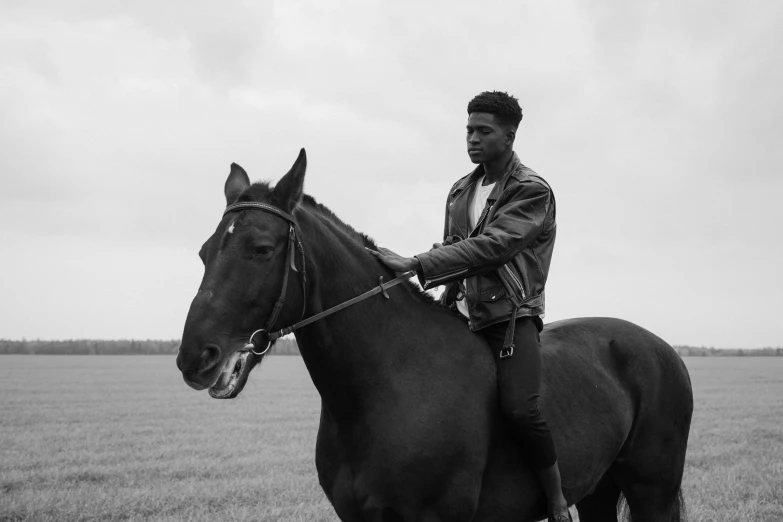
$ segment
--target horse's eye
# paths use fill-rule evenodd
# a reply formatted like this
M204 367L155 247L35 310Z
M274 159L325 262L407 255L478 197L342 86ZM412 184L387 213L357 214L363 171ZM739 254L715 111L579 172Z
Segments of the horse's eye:
M255 248L255 252L253 256L255 258L269 259L274 252L274 246L260 246Z

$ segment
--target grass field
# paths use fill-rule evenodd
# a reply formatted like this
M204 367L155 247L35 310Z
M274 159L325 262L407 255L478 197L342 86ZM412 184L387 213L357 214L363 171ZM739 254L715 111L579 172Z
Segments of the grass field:
M175 521L202 520L337 521L318 484L313 459L319 411L319 398L299 357L271 357L255 372L239 400L219 402L185 387L172 356L25 356L5 355L0 362L0 521L137 520ZM690 442L684 489L691 521L783 521L783 358L751 357L685 358L694 384L696 407Z

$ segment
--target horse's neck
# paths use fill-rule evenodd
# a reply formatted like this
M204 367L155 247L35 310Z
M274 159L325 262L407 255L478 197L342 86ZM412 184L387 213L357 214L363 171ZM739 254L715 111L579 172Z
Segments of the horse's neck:
M401 355L393 352L402 346L404 336L410 337L410 330L389 328L390 324L407 321L414 310L425 305L401 285L387 291L392 296L389 300L378 294L313 323L296 334L301 353L313 380L327 406L336 415L341 410L349 412L361 406L357 403L370 398L382 381L391 377L389 359ZM311 240L306 244L311 283L306 316L310 316L346 301L378 286L380 275L387 283L394 275L385 269L346 231L329 221L317 223L307 223Z

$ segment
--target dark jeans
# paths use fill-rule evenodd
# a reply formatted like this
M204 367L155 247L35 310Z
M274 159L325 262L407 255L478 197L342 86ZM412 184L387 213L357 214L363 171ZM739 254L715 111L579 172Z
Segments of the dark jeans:
M511 357L499 358L508 326L508 322L497 323L476 332L488 341L497 365L497 379L502 413L510 423L514 436L521 446L526 460L536 470L547 468L556 463L556 453L549 429L539 412L537 403L541 384L541 366L542 362L539 331L543 326L540 318L523 317L516 320L514 339L515 348Z

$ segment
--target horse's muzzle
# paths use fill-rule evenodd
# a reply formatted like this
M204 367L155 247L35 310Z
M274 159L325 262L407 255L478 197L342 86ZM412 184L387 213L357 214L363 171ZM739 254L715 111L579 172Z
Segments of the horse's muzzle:
M207 344L201 351L198 358L188 357L188 351L181 345L177 358L177 366L183 376L183 378L188 385L197 390L202 390L213 385L216 378L215 371L221 361L221 352L220 347L215 344Z

